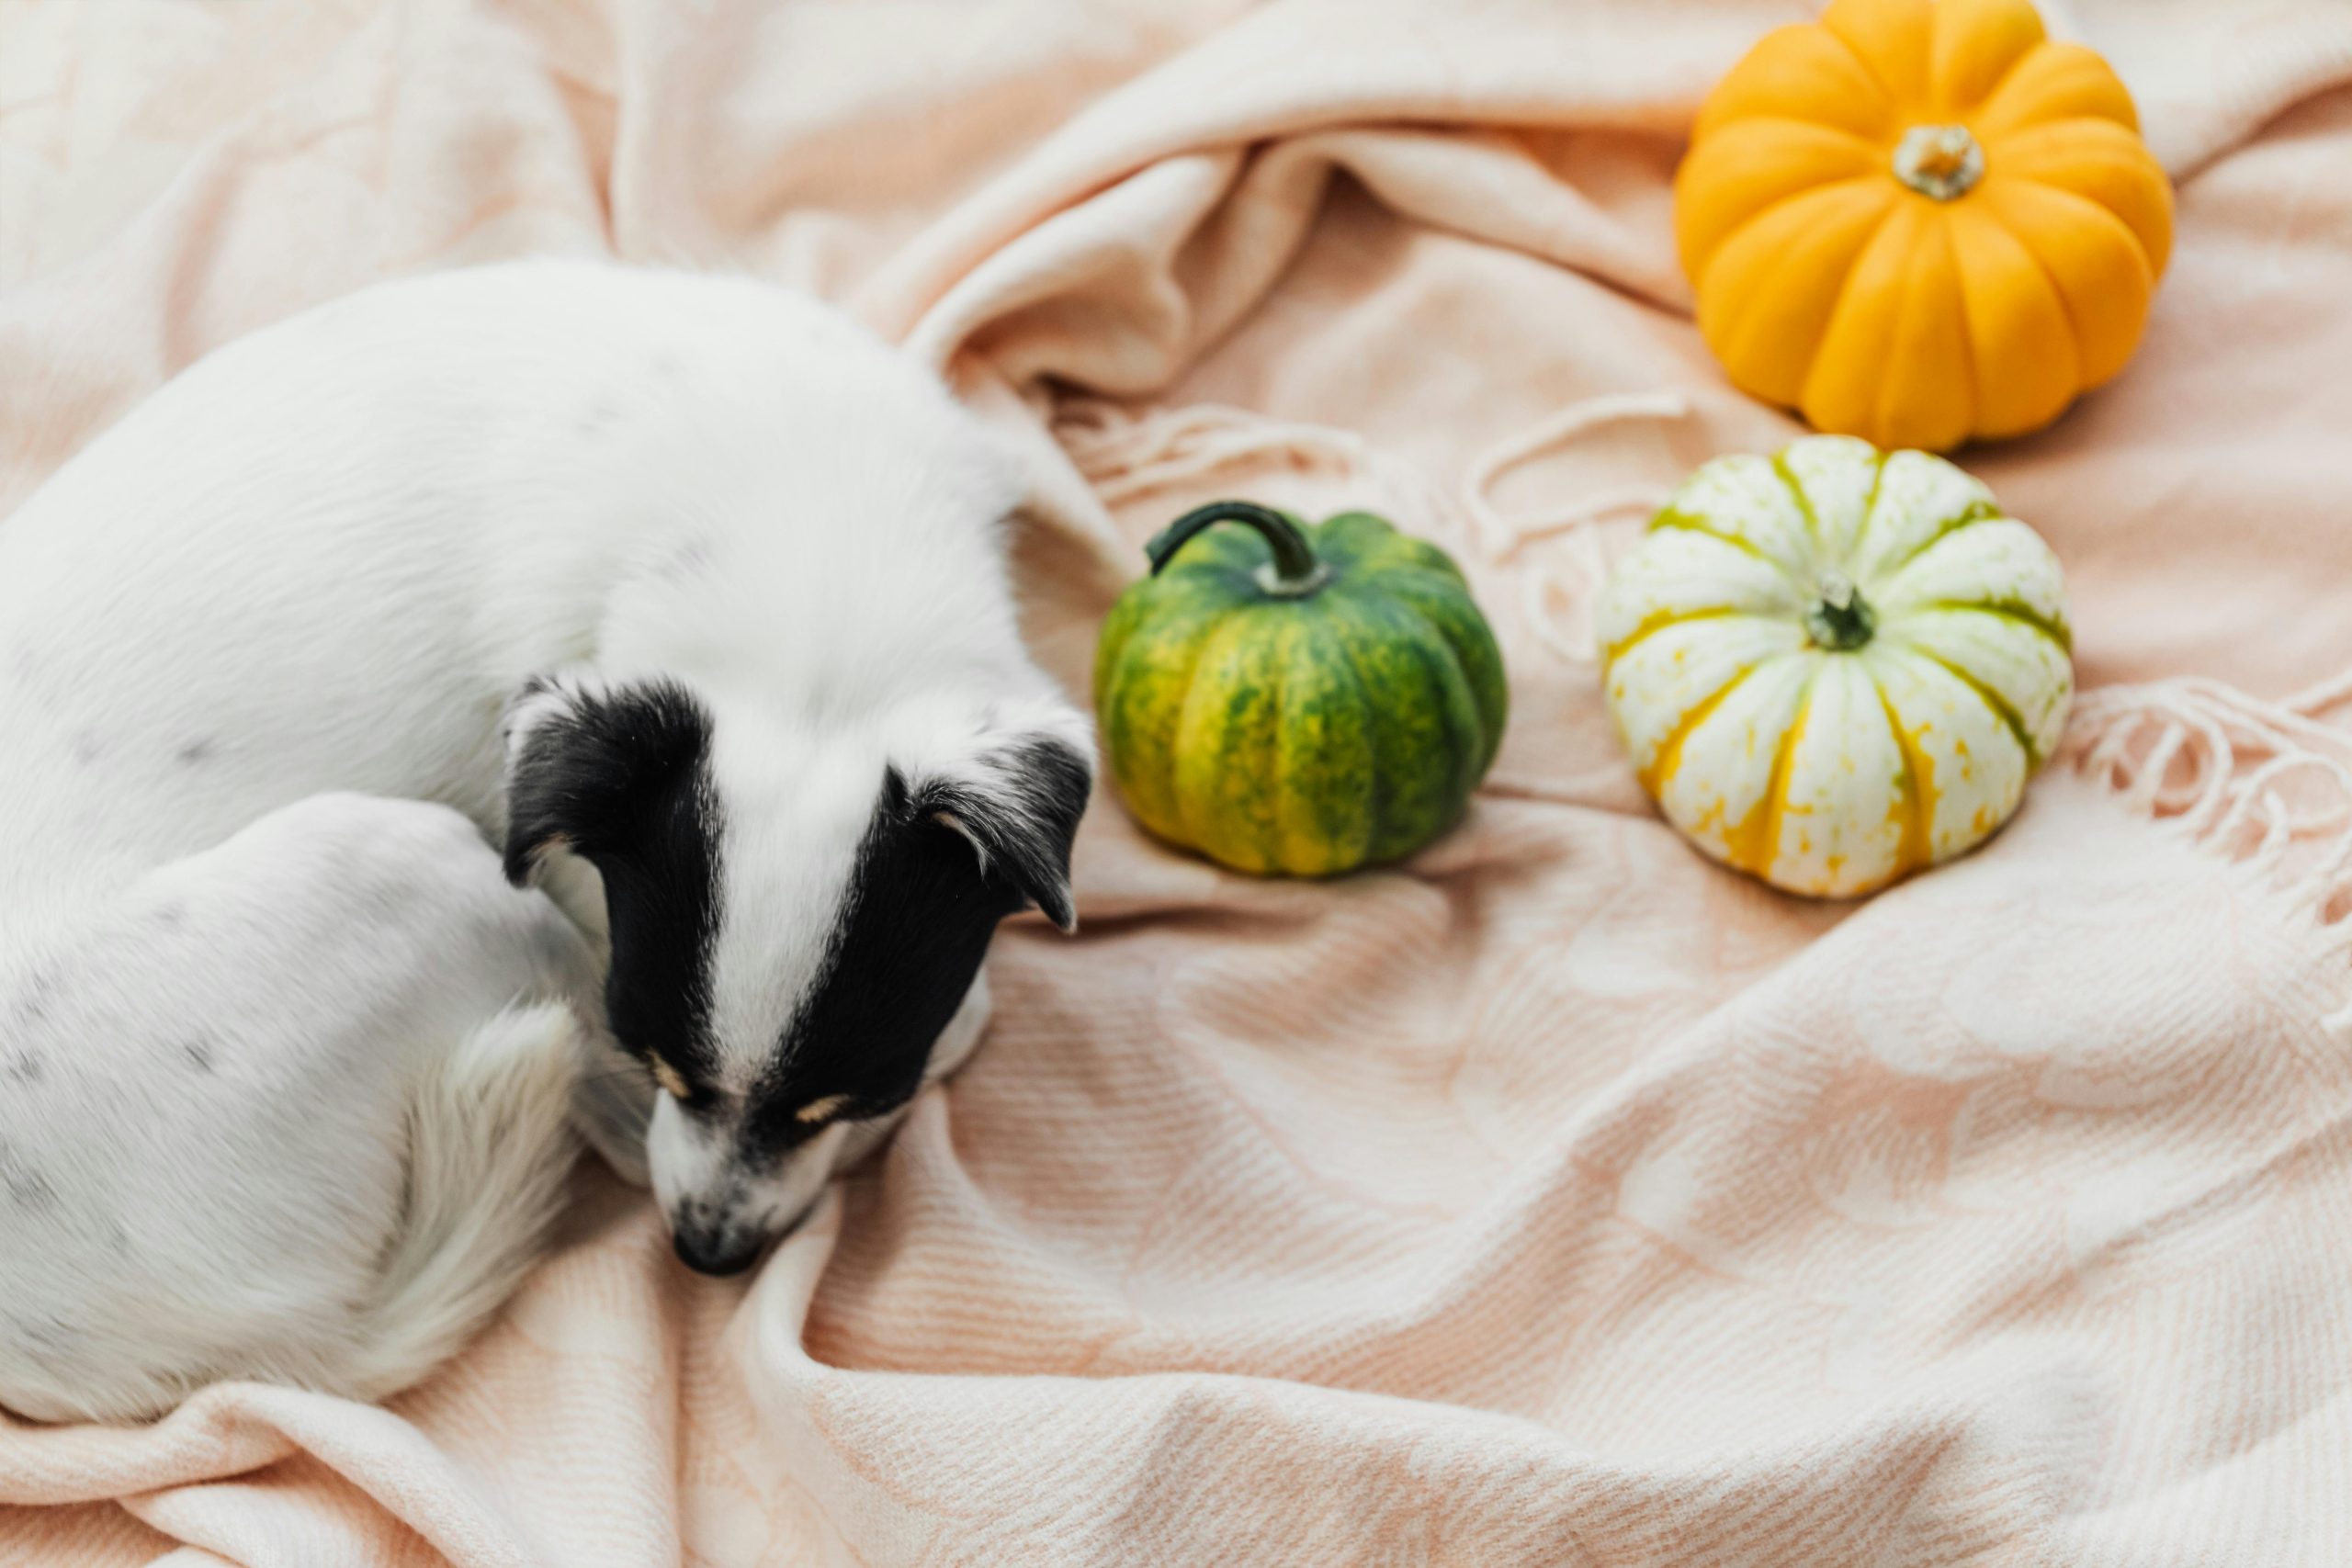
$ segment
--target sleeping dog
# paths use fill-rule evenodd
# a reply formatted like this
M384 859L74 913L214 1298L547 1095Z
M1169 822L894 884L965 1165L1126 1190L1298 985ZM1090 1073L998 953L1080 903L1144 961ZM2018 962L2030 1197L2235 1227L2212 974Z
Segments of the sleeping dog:
M302 314L210 355L89 446L0 527L0 1405L40 1418L140 1416L219 1377L263 1377L372 1397L409 1384L465 1339L513 1284L546 1231L580 1132L650 1182L684 1261L709 1273L741 1269L976 1042L988 1009L980 962L996 923L1025 906L1070 929L1069 849L1092 773L1090 728L1020 644L1000 530L1019 498L1013 468L934 380L821 305L749 282L539 261L398 281Z

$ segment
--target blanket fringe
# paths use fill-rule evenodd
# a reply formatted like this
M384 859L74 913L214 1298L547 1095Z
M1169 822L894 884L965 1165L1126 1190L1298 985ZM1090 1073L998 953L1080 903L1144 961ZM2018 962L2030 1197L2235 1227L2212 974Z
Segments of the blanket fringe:
M1600 492L1540 513L1507 518L1492 502L1492 491L1505 473L1602 426L1635 420L1674 421L1690 416L1692 405L1678 393L1604 393L1572 403L1524 431L1504 438L1473 459L1465 471L1462 500L1492 565L1506 565L1530 541L1566 536L1560 562L1576 579L1565 582L1552 561L1531 556L1520 572L1521 618L1531 636L1563 662L1581 668L1600 661L1592 613L1610 570L1598 525L1628 514L1648 516L1662 508L1672 491L1667 485L1632 486ZM1576 614L1574 626L1566 626L1551 608L1555 598Z
M1625 515L1657 512L1670 492L1664 485L1623 487L1532 515L1505 516L1490 495L1502 475L1599 428L1633 420L1677 420L1689 416L1691 405L1678 393L1604 393L1580 400L1493 445L1470 461L1458 491L1450 497L1412 465L1380 452L1354 432L1306 423L1277 420L1238 408L1206 403L1139 413L1104 400L1074 397L1056 406L1053 434L1105 506L1117 506L1238 469L1271 465L1324 471L1369 492L1382 509L1490 568L1510 567L1528 543L1567 536L1558 563L1531 558L1519 565L1520 613L1530 636L1565 662L1581 666L1596 662L1590 610L1609 570L1596 525ZM1566 626L1552 607L1556 600L1577 617Z
M1071 398L1056 404L1051 434L1106 507L1114 507L1250 468L1283 468L1326 474L1365 495L1366 501L1424 534L1440 536L1459 544L1466 536L1460 514L1440 490L1413 465L1381 452L1352 431L1306 423L1279 420L1231 406L1203 404L1139 412L1103 399Z
M1493 561L1503 562L1528 542L1573 531L1589 532L1590 525L1628 513L1653 513L1663 505L1671 489L1662 485L1634 486L1599 493L1541 513L1507 519L1491 502L1491 492L1503 474L1600 427L1634 420L1675 421L1690 416L1691 406L1679 393L1661 392L1600 394L1574 402L1523 431L1497 442L1471 461L1464 474L1463 500Z
M2352 732L2329 718L2352 700L2352 672L2279 702L2266 701L2204 677L2187 677L2095 690L2078 698L2059 761L2116 794L2127 807L2162 823L2240 865L2247 875L2298 900L2346 953L2352 953ZM2330 1022L2352 1019L2351 1007Z

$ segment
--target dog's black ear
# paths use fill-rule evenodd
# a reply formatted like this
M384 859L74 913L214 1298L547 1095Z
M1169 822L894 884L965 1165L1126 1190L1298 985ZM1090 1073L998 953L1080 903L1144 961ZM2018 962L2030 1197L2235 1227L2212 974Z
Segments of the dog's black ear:
M508 823L503 862L509 881L523 886L544 854L561 845L599 864L664 831L667 818L696 808L695 795L709 747L710 723L707 711L684 687L662 680L613 685L587 676L534 677L509 705L505 720Z
M1069 878L1072 841L1092 790L1093 758L1084 720L1057 700L1025 720L993 718L965 753L915 771L908 782L907 809L911 817L934 821L957 832L974 847L984 877L1000 879L1066 932L1075 931L1076 915Z

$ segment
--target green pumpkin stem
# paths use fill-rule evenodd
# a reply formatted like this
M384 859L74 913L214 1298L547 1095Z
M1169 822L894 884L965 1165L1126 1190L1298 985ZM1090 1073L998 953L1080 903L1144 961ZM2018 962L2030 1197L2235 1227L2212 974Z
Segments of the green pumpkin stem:
M1875 633L1878 615L1844 575L1831 571L1817 585L1818 601L1804 618L1809 637L1815 646L1830 651L1852 651L1868 644Z
M1238 522L1253 528L1267 543L1272 554L1272 571L1260 577L1266 592L1283 597L1298 597L1317 591L1329 579L1329 569L1317 558L1305 533L1286 516L1270 508L1245 501L1227 500L1208 503L1181 516L1145 545L1152 574L1157 576L1186 543L1207 528L1224 522Z

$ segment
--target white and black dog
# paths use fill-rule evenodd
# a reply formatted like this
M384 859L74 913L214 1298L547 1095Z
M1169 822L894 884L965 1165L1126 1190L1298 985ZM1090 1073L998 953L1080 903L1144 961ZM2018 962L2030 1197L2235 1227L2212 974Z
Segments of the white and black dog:
M1020 494L1014 468L935 380L822 305L752 282L537 261L395 282L301 314L208 356L86 447L0 527L0 1404L35 1417L141 1415L217 1377L256 1376L375 1396L413 1382L480 1325L535 1252L576 1148L568 1105L619 1164L643 1161L683 1258L711 1273L742 1268L977 1040L988 1009L980 964L995 924L1025 905L1070 928L1069 852L1092 777L1091 729L1020 643L1001 532Z

